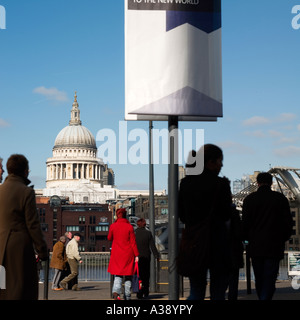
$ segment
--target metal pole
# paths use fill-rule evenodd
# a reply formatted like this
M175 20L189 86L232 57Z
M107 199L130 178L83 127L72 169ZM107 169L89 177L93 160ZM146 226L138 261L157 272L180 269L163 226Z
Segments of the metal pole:
M179 300L179 278L177 270L176 261L178 250L178 208L177 204L178 200L178 117L174 116L170 116L168 121L169 131L169 158L168 181L168 228L169 232L168 239L168 258L169 262L168 266L169 276L169 300Z
M48 249L48 256L46 260L44 262L43 260L44 266L44 300L48 300L48 289L49 281L48 283L49 275L49 260L50 256L49 252L50 252Z
M154 184L153 163L153 151L152 130L153 126L151 120L149 123L149 220L150 230L154 239L155 239L155 221L154 200ZM151 292L155 292L156 290L156 271L155 264L156 262L153 253L151 254L150 273L150 288Z

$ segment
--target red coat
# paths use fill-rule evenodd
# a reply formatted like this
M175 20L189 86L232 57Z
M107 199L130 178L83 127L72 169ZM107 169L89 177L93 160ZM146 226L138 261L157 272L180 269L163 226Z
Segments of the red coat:
M108 268L108 272L114 275L133 275L134 267L134 260L139 254L136 243L136 240L134 230L132 226L127 219L123 218L118 218L110 227L108 236L108 240L112 242L111 256Z

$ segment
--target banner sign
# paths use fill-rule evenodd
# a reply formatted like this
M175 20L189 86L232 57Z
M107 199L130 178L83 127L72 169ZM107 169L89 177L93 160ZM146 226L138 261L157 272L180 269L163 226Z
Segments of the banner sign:
M177 116L181 119L196 120L214 120L223 116L222 95L222 67L221 36L221 0L125 0L125 115L126 120L137 119L155 120L173 115Z
M288 255L288 274L289 276L293 276L297 275L298 277L300 274L300 252L289 252Z

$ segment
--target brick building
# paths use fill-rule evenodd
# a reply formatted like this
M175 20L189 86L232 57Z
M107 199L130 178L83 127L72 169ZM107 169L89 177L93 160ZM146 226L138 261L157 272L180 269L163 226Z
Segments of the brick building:
M68 201L57 196L50 197L52 198L37 197L37 208L43 232L50 251L52 251L53 246L65 232L70 231L73 233L78 232L81 234L81 239L79 243L79 251L84 252L104 252L110 250L111 243L107 239L109 228L113 221L112 212L109 211L108 204L69 204Z

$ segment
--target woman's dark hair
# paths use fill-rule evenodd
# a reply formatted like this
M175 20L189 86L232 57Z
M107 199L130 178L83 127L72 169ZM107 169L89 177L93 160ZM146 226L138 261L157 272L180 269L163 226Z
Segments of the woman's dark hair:
M142 228L146 226L146 222L144 218L140 218L137 222L138 227Z
M20 176L24 176L25 172L29 169L29 163L26 157L22 155L18 154L12 154L7 161L6 165L8 173L9 174L14 174Z

